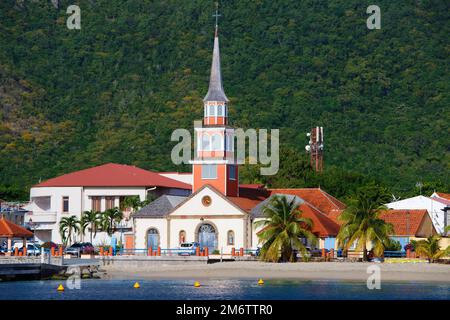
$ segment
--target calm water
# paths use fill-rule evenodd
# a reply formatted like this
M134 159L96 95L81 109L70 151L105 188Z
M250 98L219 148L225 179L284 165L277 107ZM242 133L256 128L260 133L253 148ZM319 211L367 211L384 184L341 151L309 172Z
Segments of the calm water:
M263 286L258 286L255 280L204 280L200 288L193 288L193 281L177 280L147 280L139 281L141 288L137 289L133 288L134 281L126 280L105 280L90 279L81 281L81 289L68 290L65 281L34 281L12 282L0 282L0 300L17 299L73 300L82 299L92 300L113 299L135 299L140 300L177 299L183 300L188 299L246 299L250 300L257 299L303 300L318 299L362 299L367 300L390 299L431 299L450 300L450 284L411 282L396 283L392 282L383 282L380 290L368 290L365 283L321 280L313 281L289 280L267 280ZM67 289L63 292L57 292L56 288L61 282Z

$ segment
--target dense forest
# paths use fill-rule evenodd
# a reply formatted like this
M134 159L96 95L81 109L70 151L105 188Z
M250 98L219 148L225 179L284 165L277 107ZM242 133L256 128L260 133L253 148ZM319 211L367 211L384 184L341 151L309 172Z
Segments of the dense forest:
M317 0L222 0L220 6L220 28L222 63L225 91L230 99L230 117L234 126L244 128L279 128L281 141L281 169L277 176L260 178L257 167L246 166L241 169L242 182L260 182L279 187L320 186L341 199L360 186L373 183L384 185L394 194L404 196L418 193L417 182L423 182L422 192L427 193L433 190L450 191L450 102L449 98L450 86L450 2L442 0L400 1L378 0L381 11L381 30L369 30L366 25L368 3L356 0L321 1ZM189 166L175 166L170 160L170 152L175 143L169 140L174 128L193 128L193 120L203 117L202 99L207 90L212 50L215 2L211 0L88 0L84 1L30 0L1 0L0 9L0 199L26 199L29 187L39 181L64 173L108 162L131 164L151 170L189 171ZM323 126L325 134L325 171L321 174L312 173L304 147L309 142L305 134L314 126ZM81 9L81 30L68 30L66 7L77 3Z

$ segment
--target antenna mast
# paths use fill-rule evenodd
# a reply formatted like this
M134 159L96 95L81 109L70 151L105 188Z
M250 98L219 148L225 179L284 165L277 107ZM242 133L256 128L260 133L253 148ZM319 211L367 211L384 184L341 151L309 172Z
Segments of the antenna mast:
M317 172L323 172L323 161L324 143L323 127L316 127L311 129L311 132L306 134L310 139L308 144L305 148L308 153L310 153L310 162L313 169Z

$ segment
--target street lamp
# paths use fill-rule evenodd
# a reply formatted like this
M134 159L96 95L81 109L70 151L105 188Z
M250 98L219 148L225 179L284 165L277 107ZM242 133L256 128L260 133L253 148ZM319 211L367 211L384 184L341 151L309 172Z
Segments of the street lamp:
M33 232L33 248L35 248L35 234L36 224L33 222L31 216L28 223L31 228Z

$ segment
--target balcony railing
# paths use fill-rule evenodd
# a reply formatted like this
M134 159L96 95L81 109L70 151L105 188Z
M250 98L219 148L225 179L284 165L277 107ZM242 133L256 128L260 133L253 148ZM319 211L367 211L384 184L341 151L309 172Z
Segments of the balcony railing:
M51 212L47 211L39 212L34 211L31 213L27 213L25 217L25 222L28 222L30 218L32 219L33 223L55 223L57 219L56 216L57 218L56 212Z

